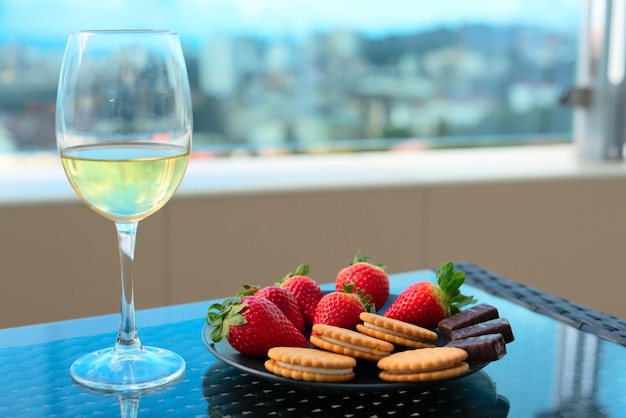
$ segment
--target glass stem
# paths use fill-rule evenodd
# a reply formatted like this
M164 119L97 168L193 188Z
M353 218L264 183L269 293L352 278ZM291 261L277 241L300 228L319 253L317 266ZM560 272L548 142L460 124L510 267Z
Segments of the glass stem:
M120 406L121 418L138 418L139 402L139 394L135 394L131 392L130 394L122 394L118 395Z
M141 350L141 344L137 332L135 317L133 282L133 266L136 237L138 222L132 223L116 223L120 256L121 270L121 313L120 326L117 340L115 347L118 353Z

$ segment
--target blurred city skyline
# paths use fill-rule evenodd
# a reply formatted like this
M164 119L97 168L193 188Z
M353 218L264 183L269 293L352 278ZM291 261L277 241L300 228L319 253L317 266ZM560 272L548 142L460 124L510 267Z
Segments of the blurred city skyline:
M539 0L477 1L444 0L433 6L407 0L331 2L327 0L303 3L284 0L154 0L111 0L96 5L79 0L38 1L34 0L0 1L0 103L0 148L25 150L54 148L54 103L62 53L69 31L88 27L98 29L168 28L180 32L194 96L194 144L222 152L242 149L279 148L293 150L312 148L383 148L409 139L437 146L453 146L460 142L476 144L508 141L505 136L527 135L531 141L546 141L552 135L568 135L571 129L571 111L557 104L561 90L573 82L577 49L578 19L584 0L556 0L544 3Z

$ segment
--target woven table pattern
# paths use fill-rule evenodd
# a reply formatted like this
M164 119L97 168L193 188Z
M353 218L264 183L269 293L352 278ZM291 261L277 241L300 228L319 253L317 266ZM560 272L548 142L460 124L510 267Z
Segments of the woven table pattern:
M557 296L552 295L527 285L507 279L469 262L454 263L457 269L465 272L467 284L474 286L494 295L512 302L520 304L532 311L550 317L580 330L626 347L626 321L611 315L599 312L587 306L573 302Z

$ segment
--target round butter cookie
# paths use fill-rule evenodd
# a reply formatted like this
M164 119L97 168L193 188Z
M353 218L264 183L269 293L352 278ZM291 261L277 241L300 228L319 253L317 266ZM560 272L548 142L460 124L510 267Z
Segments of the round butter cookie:
M439 337L435 332L425 328L399 320L382 316L374 313L362 312L359 318L364 322L361 324L357 324L357 330L362 333L372 337L384 340L396 345L413 348L420 348L435 347L434 341Z
M426 372L410 373L403 373L384 371L384 370L379 373L380 379L385 381L398 383L403 382L419 382L449 379L464 375L469 369L469 364L462 362L454 366L444 369Z
M455 347L434 347L397 352L378 361L377 366L382 370L379 375L382 380L394 382L412 382L447 379L459 376L465 374L469 370L469 366L465 361L468 355L466 351Z
M354 368L356 365L356 359L348 356L312 348L288 347L273 347L268 352L269 359L264 363L266 369L272 373L290 379L317 382L343 382L351 380L354 376Z
M389 342L366 335L356 331L325 324L315 324L312 329L312 333L309 341L314 345L325 350L340 354L371 361L377 361L391 354L395 347Z

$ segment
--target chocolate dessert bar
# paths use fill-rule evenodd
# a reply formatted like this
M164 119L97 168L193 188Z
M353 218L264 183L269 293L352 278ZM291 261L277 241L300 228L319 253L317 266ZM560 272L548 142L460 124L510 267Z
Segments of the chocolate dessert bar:
M454 330L451 332L450 339L453 340L461 339L476 336L490 334L502 334L506 343L513 342L514 338L510 324L508 320L504 318L498 318Z
M482 363L498 360L506 354L506 344L502 334L487 334L478 336L454 340L450 341L446 346L451 347L457 347L465 350L468 354L467 362L471 364Z
M483 303L481 303L442 320L439 322L438 326L440 333L445 339L450 340L451 331L472 325L489 320L498 318L499 316L498 310L493 306Z

